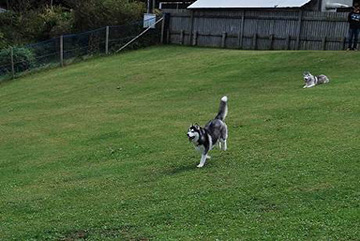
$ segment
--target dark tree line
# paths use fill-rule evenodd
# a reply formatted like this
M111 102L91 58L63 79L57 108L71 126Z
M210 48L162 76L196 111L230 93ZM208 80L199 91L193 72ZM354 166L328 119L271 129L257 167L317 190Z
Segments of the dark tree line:
M143 14L146 10L144 1L118 0L24 0L0 0L0 6L8 10L4 13L0 13L0 48L21 44L40 41L44 40L64 34L80 32L108 25L119 25L141 19Z

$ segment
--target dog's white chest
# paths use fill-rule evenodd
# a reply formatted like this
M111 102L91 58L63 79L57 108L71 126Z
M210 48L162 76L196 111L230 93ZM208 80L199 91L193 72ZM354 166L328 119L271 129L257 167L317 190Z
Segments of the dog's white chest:
M195 145L195 148L198 152L203 153L205 151L205 147L202 145Z

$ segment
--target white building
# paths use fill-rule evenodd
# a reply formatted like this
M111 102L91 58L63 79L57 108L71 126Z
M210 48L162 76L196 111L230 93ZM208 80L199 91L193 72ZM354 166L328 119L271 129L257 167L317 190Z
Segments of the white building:
M220 0L198 0L187 8L191 10L200 9L242 9L247 8L251 9L258 8L268 9L281 8L303 8L308 10L319 11L325 12L328 11L336 12L339 8L350 8L353 4L353 0Z

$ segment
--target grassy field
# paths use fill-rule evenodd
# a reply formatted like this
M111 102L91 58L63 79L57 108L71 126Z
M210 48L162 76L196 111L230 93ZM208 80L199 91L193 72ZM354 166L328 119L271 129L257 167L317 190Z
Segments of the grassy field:
M0 84L0 240L255 240L360 240L360 108L360 54L351 52L318 52L244 51L170 46L150 48L110 57L96 59L66 67L42 72ZM202 169L195 168L201 158L186 138L186 132L190 124L197 122L202 125L215 116L222 95L229 96L229 113L226 121L229 128L228 150L224 153L217 149L210 152L211 158ZM326 73L331 79L330 84L303 90L302 74L306 69L316 74Z

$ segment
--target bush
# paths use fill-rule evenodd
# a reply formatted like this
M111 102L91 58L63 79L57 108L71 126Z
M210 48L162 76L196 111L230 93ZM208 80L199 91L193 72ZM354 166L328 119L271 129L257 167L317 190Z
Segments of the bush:
M19 45L27 43L36 42L49 39L49 38L56 37L62 34L67 34L73 32L74 20L74 16L73 12L58 6L51 7L45 6L38 9L32 9L24 13L21 13L10 11L0 14L0 48L2 48L13 45Z
M66 0L62 1L62 5L55 5L51 7L46 5L46 1L16 1L11 4L14 11L6 11L0 15L0 48L3 47L32 43L45 40L65 34L90 30L106 26L119 25L127 24L136 20L142 19L142 15L145 10L145 4L141 2L125 0Z
M35 59L34 55L31 50L28 49L23 47L14 47L13 49L13 53L15 72L22 72L31 68L35 66ZM3 65L7 64L1 68L0 72L11 72L11 52L10 48L8 48L0 51L0 61Z
M72 32L73 31L74 21L74 16L73 11L68 11L65 9L59 6L55 6L51 8L49 7L42 9L40 16L42 20L45 24L45 28L44 30L47 35L48 35L47 38L57 37L63 34L68 34Z
M6 48L8 45L4 35L5 34L0 31L0 49Z
M142 15L145 10L145 4L136 1L120 0L89 0L85 1L81 0L67 0L68 4L70 5L74 12L75 24L75 31L83 31L97 28L106 26L117 25L121 25L137 20L141 19Z
M1 42L2 46L0 46L2 48L8 47L15 44L20 44L21 40L22 41L23 37L19 31L20 28L21 30L21 25L18 14L14 12L10 11L6 11L6 12L0 14L0 24Z

